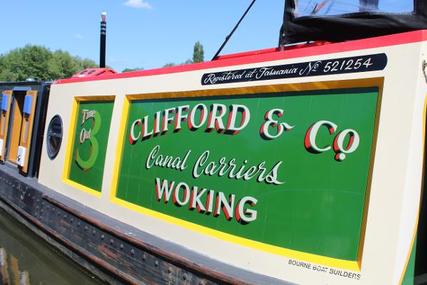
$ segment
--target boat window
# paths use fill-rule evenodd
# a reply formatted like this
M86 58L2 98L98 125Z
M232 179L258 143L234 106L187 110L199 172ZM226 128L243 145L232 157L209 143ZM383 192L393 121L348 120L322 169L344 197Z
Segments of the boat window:
M366 38L388 35L412 31L427 29L427 1L423 0L285 0L284 20L281 29L279 43L282 47L289 44L313 41L321 41L338 42Z
M63 133L63 126L61 117L59 115L55 115L51 120L49 123L47 133L47 149L48 155L50 159L54 159L58 153L60 149L62 141Z
M316 16L329 15L338 15L361 12L399 13L410 13L414 11L414 4L413 0L343 0L339 1L329 0L298 0L296 2L294 14L297 17L318 15Z

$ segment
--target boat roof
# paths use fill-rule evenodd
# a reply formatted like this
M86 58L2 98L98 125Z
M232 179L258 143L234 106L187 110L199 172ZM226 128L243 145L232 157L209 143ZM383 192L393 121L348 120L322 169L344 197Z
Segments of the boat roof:
M65 84L92 81L129 78L159 75L200 70L248 64L254 64L263 62L297 58L357 50L405 44L427 40L427 30L415 31L357 40L334 43L326 42L315 42L307 44L302 44L281 48L274 48L245 52L220 56L217 60L199 63L187 64L169 67L119 73L102 73L99 75L80 77L75 77L57 80L53 84Z

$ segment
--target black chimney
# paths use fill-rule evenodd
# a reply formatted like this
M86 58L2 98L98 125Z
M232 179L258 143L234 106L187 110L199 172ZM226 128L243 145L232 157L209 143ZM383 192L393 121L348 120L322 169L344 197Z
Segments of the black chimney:
M101 18L100 39L100 56L99 67L101 68L105 68L106 50L106 20L107 14L106 12L102 12L101 14Z

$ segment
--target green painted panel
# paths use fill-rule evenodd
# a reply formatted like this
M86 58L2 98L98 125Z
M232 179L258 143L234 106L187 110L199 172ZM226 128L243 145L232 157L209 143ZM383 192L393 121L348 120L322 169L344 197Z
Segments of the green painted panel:
M113 101L85 101L79 103L78 108L75 125L76 125L74 143L72 150L71 164L69 176L69 179L80 184L100 192L102 187L102 183L105 160L105 156L107 145L110 127L113 105Z
M416 250L416 242L415 240L411 253L410 257L406 266L406 270L404 276L403 275L402 285L413 285L415 280L415 270Z
M270 93L243 96L176 99L142 100L131 102L126 128L118 181L117 197L128 202L168 215L206 227L267 244L339 259L355 261L358 255L373 146L378 94L376 87L315 92ZM220 130L209 128L216 125Z

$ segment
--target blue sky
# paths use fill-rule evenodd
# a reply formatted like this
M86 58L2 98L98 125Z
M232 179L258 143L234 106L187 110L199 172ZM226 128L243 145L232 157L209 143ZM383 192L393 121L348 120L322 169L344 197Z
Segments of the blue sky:
M42 45L52 50L61 49L83 58L89 58L99 62L99 29L100 13L105 10L108 14L107 35L107 64L118 71L128 68L142 67L146 69L160 67L167 63L181 63L192 57L194 43L199 40L204 47L206 61L212 57L251 1L247 0L98 0L79 0L65 1L43 0L0 0L2 14L0 20L0 54L6 53L12 49L30 44ZM277 45L280 26L282 21L284 0L258 0L224 50L222 54L273 47Z

